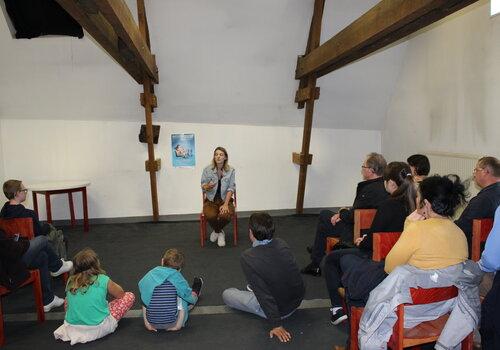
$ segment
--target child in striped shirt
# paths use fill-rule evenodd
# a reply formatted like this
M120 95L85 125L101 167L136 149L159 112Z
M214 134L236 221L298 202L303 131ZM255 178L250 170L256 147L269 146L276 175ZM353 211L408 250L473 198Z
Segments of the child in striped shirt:
M143 317L145 326L148 330L156 332L159 329L170 331L176 331L183 328L188 318L188 312L195 305L198 300L203 282L202 277L194 277L193 287L189 287L188 283L182 275L180 271L184 264L184 255L176 249L168 249L161 260L161 266L158 266L149 271L139 282L139 288L143 305Z

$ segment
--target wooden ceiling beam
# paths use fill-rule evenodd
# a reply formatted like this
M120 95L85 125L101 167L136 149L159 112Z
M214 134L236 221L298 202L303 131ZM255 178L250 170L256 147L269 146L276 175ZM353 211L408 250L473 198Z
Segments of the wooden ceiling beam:
M155 62L154 55L151 54L149 47L146 41L142 36L138 27L128 7L123 0L55 0L102 46L102 48L108 53L141 85L144 80L144 75L147 75L154 83L158 83L158 69Z
M479 0L382 0L376 5L333 37L303 57L299 57L296 70L296 79L301 79L314 73L316 77L320 77L368 55L417 31L422 28L447 16Z

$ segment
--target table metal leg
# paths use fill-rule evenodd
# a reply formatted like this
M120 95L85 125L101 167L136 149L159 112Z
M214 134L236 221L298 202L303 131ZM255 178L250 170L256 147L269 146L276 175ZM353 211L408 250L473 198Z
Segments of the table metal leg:
M46 207L47 217L47 222L51 224L52 222L51 204L50 201L50 194L51 193L47 192L45 194Z
M34 210L38 217L39 217L38 208L37 197L37 193L35 192L32 193L33 199L33 204Z
M75 227L76 225L75 215L74 210L74 205L73 201L72 192L68 192L68 198L70 211L71 223L71 227Z
M88 214L87 199L87 192L85 186L82 190L83 209L84 221L84 232L88 232L89 230Z

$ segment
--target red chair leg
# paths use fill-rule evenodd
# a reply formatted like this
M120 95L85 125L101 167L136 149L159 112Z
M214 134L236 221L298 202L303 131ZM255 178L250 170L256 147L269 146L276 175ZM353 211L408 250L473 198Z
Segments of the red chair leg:
M461 349L464 350L472 350L473 348L473 333L471 333L462 341L461 345Z
M69 273L67 272L62 275L63 280L65 287L67 284L67 282L69 277Z
M1 295L0 297L0 346L6 345L5 344L4 326L3 317L3 313L1 299Z
M33 285L33 289L35 301L35 303L37 310L38 321L42 323L45 319L45 316L43 306L43 300L42 293L41 280L39 270L36 270L32 272L36 273L35 274Z
M206 221L204 215L202 214L204 213L200 214L200 244L202 248L204 247L206 238Z
M238 238L238 231L237 216L236 211L233 216L233 235L234 243L233 241L234 246L237 246Z

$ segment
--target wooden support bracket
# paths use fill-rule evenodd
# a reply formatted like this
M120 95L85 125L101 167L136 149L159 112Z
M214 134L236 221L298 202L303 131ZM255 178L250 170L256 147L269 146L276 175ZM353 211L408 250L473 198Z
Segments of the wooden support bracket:
M295 97L295 102L297 103L306 102L308 100L312 100L312 99L316 100L319 99L320 93L320 89L321 88L317 87L312 88L308 86L307 87L297 90ZM305 105L302 103L302 109ZM299 105L299 109L301 109L300 107Z
M292 155L292 161L294 164L301 165L308 165L312 164L312 159L313 155L311 154L306 154L298 153L294 152Z
M157 99L156 95L152 94L151 93L149 103L152 108L157 108ZM140 93L140 100L141 106L145 107L145 100L144 93Z
M152 171L158 172L161 168L161 159L157 158L159 159L155 159L153 163L153 167L154 168L150 169L150 164L149 160L146 160L145 163L145 169L147 172Z

